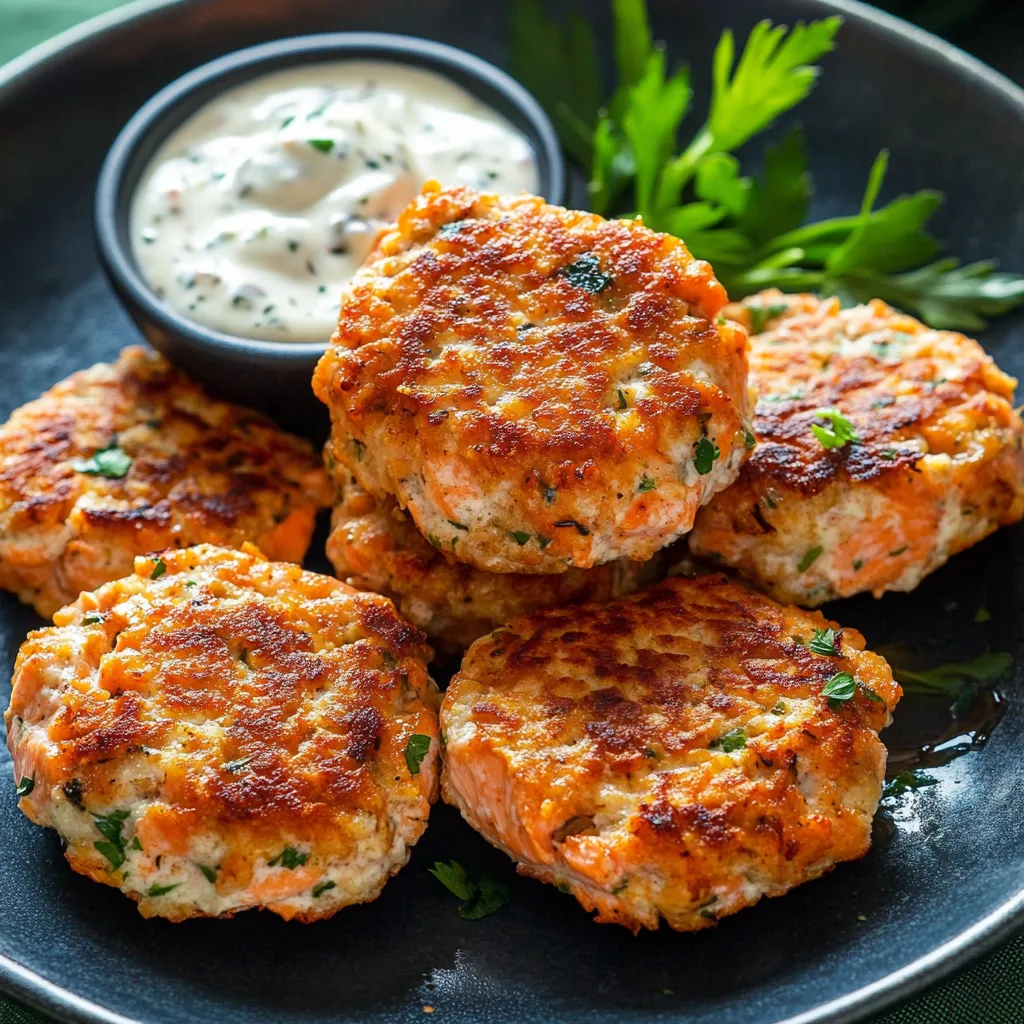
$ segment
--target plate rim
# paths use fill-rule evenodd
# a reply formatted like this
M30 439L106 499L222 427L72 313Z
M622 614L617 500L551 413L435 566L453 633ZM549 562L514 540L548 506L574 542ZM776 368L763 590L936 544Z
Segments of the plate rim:
M1024 879L1015 895L965 930L923 956L869 984L799 1014L777 1020L776 1024L851 1024L912 998L924 989L964 969L1024 927ZM1024 89L976 57L925 30L859 0L801 0L810 6L862 23L942 62L1003 98L1017 113L1024 126ZM125 4L81 22L40 43L0 66L0 104L33 78L47 71L68 54L88 46L94 39L134 21L142 21L168 7L213 5L219 0L131 0ZM83 997L0 952L0 992L65 1024L140 1024L139 1018L123 1016Z

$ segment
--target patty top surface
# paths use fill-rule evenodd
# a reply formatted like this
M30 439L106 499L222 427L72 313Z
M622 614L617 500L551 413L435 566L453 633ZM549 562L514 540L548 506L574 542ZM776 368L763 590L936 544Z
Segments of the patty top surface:
M99 364L73 375L15 412L0 430L0 585L12 589L46 616L87 589L130 572L135 554L206 541L235 546L254 541L269 557L300 561L307 550L316 510L330 503L330 486L313 446L280 430L260 413L213 399L160 356L137 346L125 349L114 364Z
M321 902L325 907L352 893L342 879L345 866L373 855L391 858L395 837L412 844L424 826L437 775L436 691L425 669L430 652L421 633L400 619L389 601L287 563L267 562L251 547L245 552L204 545L137 558L134 574L85 594L55 616L56 625L30 633L18 656L6 720L16 776L34 781L20 805L33 820L59 828L69 844L68 857L76 868L145 900L152 878L185 886L179 895L162 895L150 911L188 917L191 909L167 912L174 899L200 884L199 906L213 913L284 900L284 916L309 911L309 886L336 868L337 890ZM93 819L122 815L121 859L100 847ZM404 751L414 733L426 739L419 774L411 774ZM280 859L285 846L296 852L282 877ZM216 879L203 880L198 865L216 865Z
M583 904L632 928L656 926L660 914L675 928L701 928L767 894L774 895L866 850L884 771L885 752L877 737L901 693L883 659L863 650L863 637L811 613L783 606L719 576L671 579L649 590L605 605L539 612L520 618L473 645L445 695L440 721L448 749L442 790L476 828L522 863L527 872L571 888ZM824 688L843 672L856 681L845 700L829 700Z
M708 264L692 258L680 240L652 232L639 224L551 206L534 196L499 197L461 188L435 192L427 188L379 240L375 251L343 295L338 330L314 377L314 391L330 407L337 444L350 446L354 470L360 484L376 497L392 495L409 508L420 530L448 548L460 524L467 527L453 556L492 571L556 572L625 555L644 559L690 527L697 504L732 478L744 453L747 409L745 332L718 317L727 297Z
M1014 380L1000 370L977 342L955 332L934 330L877 300L844 310L837 300L770 292L751 297L727 311L751 327L751 381L759 393L755 416L757 444L734 485L701 510L689 539L692 551L734 565L778 599L811 604L864 591L909 590L952 555L1024 515L1024 427L1013 405ZM839 414L854 438L829 446L814 431L835 432L823 411Z
M751 478L765 477L806 495L817 493L838 477L862 483L902 474L927 454L946 455L957 461L979 460L1000 444L999 430L1020 427L1012 402L1016 381L999 369L978 343L956 332L935 330L877 300L843 310L837 298L821 299L810 294L787 295L772 290L730 306L727 312L752 329L750 373L758 395L754 425L758 442L742 473ZM836 448L825 448L810 428L823 420L815 412L823 408L838 409L850 422L859 441Z

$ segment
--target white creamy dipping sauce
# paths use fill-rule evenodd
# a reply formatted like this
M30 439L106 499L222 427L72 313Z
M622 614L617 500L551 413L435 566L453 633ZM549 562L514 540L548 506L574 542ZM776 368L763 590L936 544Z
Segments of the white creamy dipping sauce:
M143 175L132 201L130 235L138 265L154 292L183 316L234 336L282 341L327 341L335 329L342 286L362 264L379 230L393 221L426 180L437 179L443 186L465 185L500 194L538 191L537 165L530 141L504 118L446 77L398 63L356 61L314 64L267 75L222 94L193 115L161 146Z

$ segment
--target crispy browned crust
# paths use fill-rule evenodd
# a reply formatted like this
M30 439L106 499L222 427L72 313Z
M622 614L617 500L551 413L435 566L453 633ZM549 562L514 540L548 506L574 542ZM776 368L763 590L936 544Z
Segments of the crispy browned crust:
M751 341L751 379L759 394L754 424L758 442L735 484L700 511L690 542L695 554L713 555L739 568L776 597L812 604L865 590L907 589L953 554L1024 514L1024 461L1020 452L1024 429L1012 403L1015 381L1001 371L976 342L953 332L933 330L877 300L844 311L837 300L769 291L728 307L727 313L750 327L764 327ZM810 430L821 408L837 408L852 424L859 442L827 450ZM812 533L827 515L833 518L831 535L806 579L796 580L802 555L822 540ZM835 519L849 519L840 530Z
M441 652L459 655L476 639L511 618L542 608L611 599L631 592L663 574L661 557L642 563L622 559L586 570L571 568L560 574L488 573L457 561L429 544L391 498L378 501L362 489L327 445L327 463L333 466L337 492L326 553L339 577L358 589L379 592L394 600L402 616L423 630Z
M708 264L692 258L680 240L650 231L635 221L612 220L548 205L534 196L496 197L463 188L424 192L402 213L343 296L338 329L314 376L314 390L331 410L337 446L350 446L355 476L374 497L395 496L423 531L447 543L453 519L469 526L455 557L492 571L561 572L568 564L584 567L622 555L645 559L688 527L705 488L720 487L742 457L744 419L747 414L745 336L735 325L715 320L726 299ZM715 474L687 480L683 471L703 430L721 450ZM568 267L592 257L608 285L595 292L573 283ZM638 493L643 475L659 482L657 492ZM494 503L481 511L468 507L481 496ZM529 542L516 543L515 533L529 534Z
M614 603L540 612L516 620L471 647L442 704L441 725L448 749L441 790L475 828L517 860L526 873L569 887L584 906L632 929L657 926L660 915L675 929L698 929L767 895L776 895L868 850L872 816L881 792L885 752L877 736L902 694L883 659L863 650L863 638L853 630L840 631L841 655L819 656L806 647L815 630L828 624L819 614L788 608L717 575L694 579L676 578ZM833 708L821 690L839 671L853 673L861 686L852 700ZM747 746L730 753L721 747L722 736L743 728Z
M276 893L261 889L253 871L281 851L283 843L303 844L312 852L300 869L312 880L330 859L356 856L370 831L395 832L395 801L417 808L422 820L405 841L414 843L425 826L429 804L436 796L436 766L429 760L419 775L410 774L403 751L413 732L437 741L436 690L425 668L431 654L422 634L399 618L389 600L285 563L268 563L250 546L243 552L205 545L137 558L134 575L102 586L56 614L54 626L32 632L18 654L6 723L17 777L32 777L35 785L20 806L33 820L48 824L58 791L94 815L145 803L133 830L147 852L187 856L197 835L213 835L226 845L216 884L221 895L248 891L249 905L264 905L285 917L312 920L339 910L305 911L273 904ZM91 841L69 841L67 857L74 868L107 885L126 884L93 848ZM160 913L175 920L204 915L190 907L166 908L127 888L145 914Z
M309 544L317 509L330 503L330 487L311 445L283 432L257 412L213 400L157 354L137 347L125 349L114 365L100 364L75 374L16 411L0 430L0 583L47 617L82 592L131 572L134 555L167 547L209 542L235 546L254 541L269 557L301 562ZM74 465L115 442L133 459L128 475L119 480L75 471Z

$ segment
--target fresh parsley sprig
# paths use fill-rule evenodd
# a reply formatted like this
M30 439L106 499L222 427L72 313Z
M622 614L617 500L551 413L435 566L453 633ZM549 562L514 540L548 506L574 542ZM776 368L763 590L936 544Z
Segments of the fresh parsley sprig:
M876 296L920 317L933 327L978 330L991 318L1024 303L1024 275L999 273L989 260L964 266L946 256L926 225L944 199L937 191L921 191L877 207L888 166L888 153L883 150L872 166L858 213L806 224L812 187L803 132L794 127L778 145L766 148L759 175L744 177L734 152L808 97L820 72L817 62L833 49L842 20L836 16L788 28L761 21L738 51L732 31L724 31L714 52L710 106L703 122L684 146L679 144L681 129L691 112L692 94L687 67L670 68L664 50L651 33L644 0L612 0L616 85L609 95L601 87L594 33L577 13L560 23L538 0L515 0L512 21L512 69L552 116L567 152L589 172L590 205L597 213L632 209L650 227L682 237L695 257L709 260L734 300L768 287L835 295L856 303Z

